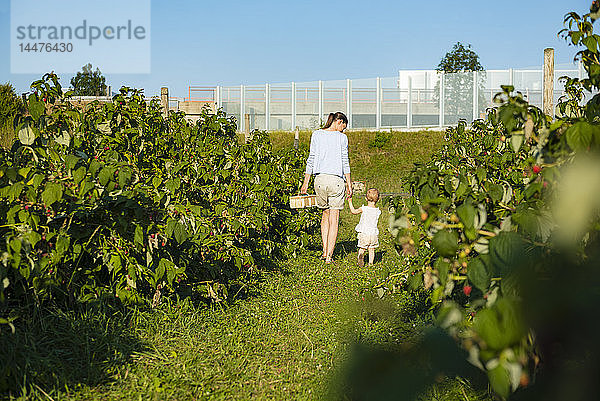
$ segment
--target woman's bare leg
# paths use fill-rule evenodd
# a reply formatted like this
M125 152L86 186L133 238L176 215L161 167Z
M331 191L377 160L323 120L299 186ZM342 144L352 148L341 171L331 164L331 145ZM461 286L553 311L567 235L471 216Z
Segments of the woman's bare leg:
M327 240L327 260L331 260L334 251L335 245L337 239L339 218L339 210L335 209L329 209L329 224Z
M328 243L329 221L329 209L328 209L323 210L323 211L321 223L321 231L323 250L322 256L326 258L328 254L327 255Z

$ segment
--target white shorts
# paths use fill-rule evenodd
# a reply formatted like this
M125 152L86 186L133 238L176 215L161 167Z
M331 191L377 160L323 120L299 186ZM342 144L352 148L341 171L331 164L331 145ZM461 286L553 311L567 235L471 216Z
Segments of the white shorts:
M376 235L370 235L363 233L358 233L358 243L357 247L360 248L366 249L371 248L375 248L379 247L378 236Z
M318 174L314 180L314 184L316 196L317 207L324 209L335 209L342 210L344 206L345 183L343 178L335 175L325 174Z

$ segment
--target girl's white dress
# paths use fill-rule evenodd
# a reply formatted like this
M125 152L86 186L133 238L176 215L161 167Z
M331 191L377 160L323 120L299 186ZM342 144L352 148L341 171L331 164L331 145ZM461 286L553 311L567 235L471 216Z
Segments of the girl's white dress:
M358 248L374 248L379 246L378 241L378 237L379 231L377 225L381 212L379 208L369 206L365 205L360 207L362 211L359 223L358 224L355 229L358 234Z

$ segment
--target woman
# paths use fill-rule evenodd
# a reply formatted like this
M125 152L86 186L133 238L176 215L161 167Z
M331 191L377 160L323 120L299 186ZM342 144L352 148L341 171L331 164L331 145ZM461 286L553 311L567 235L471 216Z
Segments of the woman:
M347 126L348 121L346 116L340 112L329 114L328 120L322 129L314 131L311 137L310 150L306 167L304 180L300 193L306 195L311 175L316 175L314 182L315 190L317 197L317 206L323 210L321 225L321 232L323 247L323 253L322 257L327 263L331 263L338 232L339 212L344 208L344 186L347 197L352 195L349 160L348 155L348 138L343 132Z

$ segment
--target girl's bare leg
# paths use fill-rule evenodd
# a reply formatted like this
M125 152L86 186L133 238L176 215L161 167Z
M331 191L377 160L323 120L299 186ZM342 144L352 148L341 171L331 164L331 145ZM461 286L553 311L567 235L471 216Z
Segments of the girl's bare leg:
M368 249L369 259L369 265L373 265L374 261L375 253L375 248L370 248Z
M358 253L358 265L359 267L363 267L364 265L364 257L365 249L363 248L359 248Z

